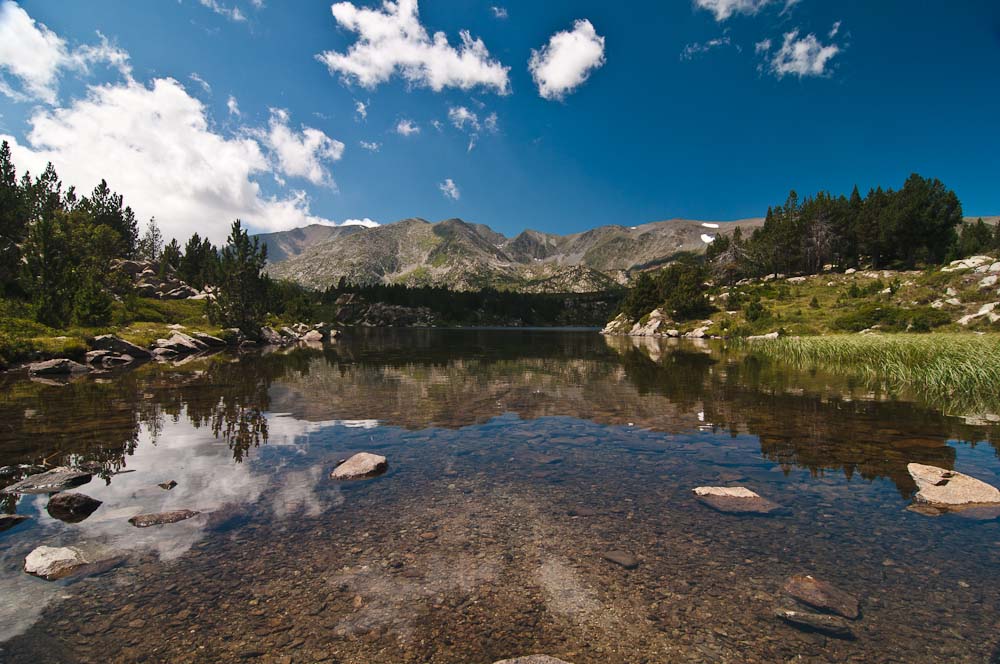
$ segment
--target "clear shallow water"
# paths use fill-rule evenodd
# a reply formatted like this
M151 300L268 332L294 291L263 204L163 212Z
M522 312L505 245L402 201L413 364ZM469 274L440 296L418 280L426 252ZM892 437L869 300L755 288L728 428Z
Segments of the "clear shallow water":
M0 658L11 662L98 661L486 662L543 651L573 662L754 661L991 661L1000 631L1000 524L947 516L932 518L906 510L914 488L905 468L912 461L955 468L1000 485L996 431L921 405L885 397L843 378L794 370L715 347L603 338L592 332L492 331L385 331L353 336L325 349L203 359L176 366L154 365L63 385L9 378L0 385L0 464L101 462L107 472L77 490L105 503L80 524L64 524L47 516L44 497L28 496L4 505L33 519L0 535ZM796 573L813 573L860 597L862 612L853 642L800 632L772 617L775 606L791 605L780 586ZM19 571L25 554L39 544L95 546L127 556L127 563L106 574L72 582L46 582ZM769 518L722 515L694 501L690 489L703 484L745 485L788 508L788 514ZM376 480L338 485L327 478L339 459L364 449L388 456L391 470ZM133 513L194 508L205 514L189 521L139 530L126 522ZM633 554L641 564L630 571L600 558L614 548ZM156 486L171 479L179 484L170 492Z

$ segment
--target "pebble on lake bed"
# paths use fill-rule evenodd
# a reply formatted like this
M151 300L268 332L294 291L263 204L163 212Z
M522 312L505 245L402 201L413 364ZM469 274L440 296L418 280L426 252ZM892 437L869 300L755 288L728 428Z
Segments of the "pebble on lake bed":
M797 600L811 607L839 615L853 620L859 617L859 607L857 598L825 581L820 580L808 575L795 575L788 579L783 588L786 593Z
M613 550L611 551L604 552L600 555L603 559L621 566L627 569L635 569L639 564L639 560L633 555L621 550Z
M746 487L703 487L694 488L693 492L700 501L712 508L725 513L742 514L767 514L782 508L775 503L762 497Z
M383 456L362 452L352 456L335 468L331 474L331 478L341 480L359 479L373 477L382 473L387 469L387 459Z
M569 662L546 655L528 655L530 656L525 656L502 660L493 663L495 664L570 664Z
M809 631L814 631L841 638L854 639L854 634L849 623L844 618L832 615L810 613L787 609L776 609L775 615L797 628Z

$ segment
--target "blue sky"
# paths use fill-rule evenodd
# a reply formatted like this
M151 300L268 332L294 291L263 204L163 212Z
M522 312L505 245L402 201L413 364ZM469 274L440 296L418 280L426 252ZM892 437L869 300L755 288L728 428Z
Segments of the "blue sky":
M525 227L564 233L612 223L630 225L673 217L723 220L762 215L769 204L781 202L789 190L849 192L851 187L899 186L911 171L940 178L958 193L968 215L1000 215L1000 5L994 1L833 3L813 0L670 0L643 2L422 0L383 6L374 2L332 3L234 0L39 2L0 0L0 133L14 144L17 165L35 171L51 158L65 181L89 189L102 174L145 217L155 215L167 234L185 237L195 229L219 240L236 214L257 230L277 230L307 223L370 219L385 223L414 215L434 220L458 216L513 235ZM400 124L420 130L402 135Z

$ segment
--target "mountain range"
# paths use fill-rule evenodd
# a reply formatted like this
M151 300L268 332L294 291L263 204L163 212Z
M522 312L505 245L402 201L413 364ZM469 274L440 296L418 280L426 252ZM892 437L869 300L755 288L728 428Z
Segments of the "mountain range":
M352 283L390 283L445 286L462 291L487 287L532 292L595 292L614 288L627 283L629 273L666 263L683 253L700 253L718 234L727 234L742 226L745 235L764 222L760 218L717 223L677 218L635 226L608 225L565 236L527 229L511 239L485 225L454 219L433 223L416 217L377 227L317 225L259 236L268 249L270 275L321 289L337 284L342 277Z

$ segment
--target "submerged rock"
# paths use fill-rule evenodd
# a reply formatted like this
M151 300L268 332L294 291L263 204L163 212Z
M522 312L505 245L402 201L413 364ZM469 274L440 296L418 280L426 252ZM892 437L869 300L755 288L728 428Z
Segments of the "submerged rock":
M919 502L943 506L981 505L1000 504L1000 490L993 486L982 481L956 471L915 463L909 463L907 469L919 489L914 498Z
M136 527L141 528L179 522L197 516L201 512L190 510L176 510L167 512L157 513L139 514L129 519L129 523Z
M789 595L799 601L814 608L840 615L853 620L859 616L858 600L853 596L827 582L815 578L810 575L796 575L789 578L784 585L784 591Z
M496 661L492 664L570 664L570 663L560 659L546 655L531 655Z
M69 523L78 523L84 520L100 507L102 502L84 494L71 492L56 494L50 498L46 509L51 517Z
M27 371L31 375L65 375L90 372L90 368L84 365L65 358L61 358L30 364Z
M157 485L162 489L167 490L171 490L177 486L177 482L175 480L171 480Z
M601 557L606 560L631 570L637 568L639 564L639 560L633 555L621 550L612 550L601 554Z
M354 455L336 467L331 474L331 478L341 480L358 479L376 476L384 472L387 468L387 459L383 456L363 452Z
M30 476L3 489L0 493L40 494L45 493L55 493L67 490L89 482L93 474L64 467L58 467L48 471Z
M14 514L0 514L0 532L5 531L29 519L30 517L24 515Z
M706 505L721 512L737 514L768 514L781 509L779 505L744 487L697 487L693 491L697 498Z
M850 639L854 638L854 634L848 621L841 617L832 615L811 613L787 609L776 609L775 615L795 627L803 630L820 632L832 636Z
M56 580L74 576L80 576L103 573L117 566L123 562L125 558L118 556L100 556L86 553L75 547L57 547L39 546L28 554L25 559L23 568L26 573L48 580Z

